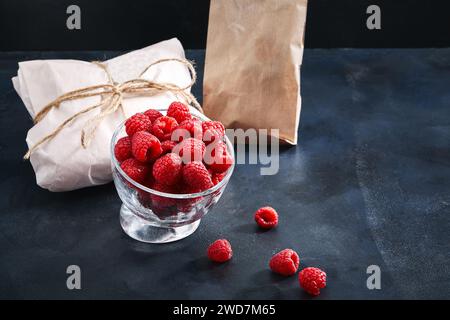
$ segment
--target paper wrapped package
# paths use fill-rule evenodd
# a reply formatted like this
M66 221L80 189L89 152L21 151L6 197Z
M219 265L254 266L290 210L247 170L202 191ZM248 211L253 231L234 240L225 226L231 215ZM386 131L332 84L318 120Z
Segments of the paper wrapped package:
M177 97L172 92L162 91L152 96L134 96L122 100L123 112L115 112L107 116L99 124L88 146L84 149L80 144L80 134L86 122L100 112L101 107L80 116L69 125L65 127L51 140L41 145L32 152L30 160L36 175L37 184L42 187L51 191L67 191L106 183L112 180L110 146L110 141L114 131L124 119L138 112L142 112L150 108L167 108ZM14 87L33 119L44 106L65 93L85 87L108 83L109 79L107 73L97 65L89 62L73 60L37 60L20 62L17 76L12 79ZM171 83L183 88L191 82L191 76L188 69L182 64L172 61L161 63L153 66L140 76L141 72L152 63L161 59L172 58L184 59L184 50L178 39L171 39L115 58L104 62L114 82L121 83L132 79L141 78L160 83ZM100 103L101 96L93 96L64 102L57 108L53 108L36 124L28 132L26 140L29 149L71 116L89 106Z
M290 144L296 144L301 104L300 89L300 66L302 61L304 32L306 18L307 0L241 0L237 1L221 0L211 0L207 41L203 94L203 106L206 115L216 120L220 120L227 128L258 129L279 129L279 138Z

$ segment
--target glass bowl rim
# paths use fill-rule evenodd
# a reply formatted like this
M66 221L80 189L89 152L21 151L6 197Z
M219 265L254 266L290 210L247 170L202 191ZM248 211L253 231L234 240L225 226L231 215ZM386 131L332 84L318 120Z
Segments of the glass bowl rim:
M156 195L168 198L179 199L189 199L208 195L218 190L227 183L232 174L234 170L235 164L235 155L233 146L229 139L226 135L224 136L225 140L228 150L232 156L233 162L227 173L223 179L216 185L208 189L201 192L196 193L184 194L177 194L167 193L155 190L147 187L133 180L122 170L118 161L115 156L114 150L115 144L116 139L123 128L126 121L126 119L121 122L115 130L111 139L110 145L111 159L114 166L123 178L125 178L129 183L143 191ZM191 114L195 117L199 119L203 122L210 120L205 120L195 114ZM167 111L167 109L154 109L160 111ZM207 119L206 116L202 115L204 117Z

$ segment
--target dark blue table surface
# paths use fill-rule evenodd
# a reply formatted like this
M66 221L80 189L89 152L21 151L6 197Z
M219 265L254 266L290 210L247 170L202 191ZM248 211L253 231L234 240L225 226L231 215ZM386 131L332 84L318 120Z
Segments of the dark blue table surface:
M25 135L32 122L9 80L17 71L17 61L44 58L74 58L88 60L106 59L119 53L110 52L22 53L0 53L0 298L138 298L161 299L309 299L298 287L296 277L284 278L272 274L267 267L272 253L288 247L299 251L302 266L319 266L328 273L328 285L318 299L450 298L450 49L348 49L320 50L305 50L301 77L303 105L299 131L299 146L282 149L279 175L260 177L258 165L238 165L221 201L203 220L195 234L181 241L164 245L151 245L135 242L122 232L118 220L120 201L112 184L65 193L51 193L36 186L31 164L20 160L26 149ZM235 254L233 260L223 265L214 265L205 258L205 249L211 241L224 237L231 241ZM255 209L266 204L274 206L281 215L279 228L262 233L255 227L252 216ZM70 291L66 288L66 267L72 264L80 265L82 273L82 289ZM382 290L368 290L366 286L368 265L378 265L381 269ZM202 74L204 52L187 50L187 56L197 61L197 70ZM201 85L197 84L193 92L201 98Z

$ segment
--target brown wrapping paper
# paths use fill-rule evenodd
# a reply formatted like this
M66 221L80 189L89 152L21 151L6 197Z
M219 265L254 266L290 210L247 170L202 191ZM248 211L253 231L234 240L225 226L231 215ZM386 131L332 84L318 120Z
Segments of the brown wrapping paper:
M307 4L307 0L211 0L207 41L204 82L204 111L211 118L222 121L227 128L279 129L279 138L291 144L296 144L301 105L300 88L300 66L302 61L304 32Z

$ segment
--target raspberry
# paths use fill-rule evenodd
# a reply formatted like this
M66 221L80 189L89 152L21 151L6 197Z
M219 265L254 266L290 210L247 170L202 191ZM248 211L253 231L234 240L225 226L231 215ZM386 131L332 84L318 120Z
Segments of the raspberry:
M172 150L177 144L177 142L169 140L166 140L162 142L161 145L163 151L163 155L164 154L172 152Z
M226 175L226 172L222 173L218 173L210 172L212 181L214 185L216 185L223 180Z
M203 136L203 141L208 144L208 143L217 140L215 139L219 140L223 138L225 134L225 129L222 123L218 121L204 121L206 122L202 122Z
M196 205L204 198L201 196L199 197L190 198L184 199L178 199L177 203L177 207L179 211L186 213L194 209L195 205ZM185 184L184 183L179 190L180 194L189 194L198 193L202 191L201 189L195 188L192 187Z
M131 139L128 137L124 137L120 139L119 139L116 144L114 148L114 153L115 157L119 163L122 162L127 159L132 157L131 148Z
M224 239L220 239L218 240L217 240L208 247L207 252L208 258L213 261L216 262L222 263L227 261L231 259L233 254L232 250L231 245L228 240Z
M151 122L149 118L145 115L141 113L137 113L126 120L125 125L126 132L131 138L136 132L141 131L149 131L151 128L152 123Z
M202 140L203 132L202 127L202 123L200 120L196 119L188 119L190 120L186 120L179 124L179 125L176 129L172 134L172 140L180 142L187 138L192 138L190 137L197 139Z
M198 162L194 161L195 162L190 162L184 166L182 171L183 179L188 186L203 191L208 189L212 187L213 183L210 176L208 171L202 162Z
M150 197L152 202L152 206L153 206L160 209L172 206L176 204L176 199L174 199L169 197L159 196L151 193ZM178 192L175 186L170 186L156 182L152 185L152 187L151 188L157 191L174 194ZM162 214L162 212L159 213Z
M261 228L266 229L270 229L278 225L278 215L276 211L271 207L262 207L255 212L254 218L257 223Z
M132 153L134 157L138 160L142 162L150 162L154 160L160 156L162 152L161 144L159 140L154 136L148 132L144 131L139 131L134 134L131 140Z
M178 125L178 123L174 118L166 116L162 116L155 120L152 127L152 132L160 141L169 140L171 137L172 132L175 130Z
M144 112L144 116L145 115L150 119L152 123L154 123L156 119L163 116L164 115L160 112L154 109L148 109L148 110Z
M168 185L172 185L176 184L179 180L181 176L182 165L182 161L180 157L173 153L169 153L156 160L153 166L153 171L152 169L153 176L158 183Z
M151 204L150 193L147 192L141 189L137 189L138 195L138 199L141 204L146 207L151 208ZM148 174L143 182L141 182L142 185L148 188L152 188L153 184L155 183L154 180L152 173L152 165L147 165L149 174Z
M221 122L217 121L205 121L203 122L202 123L202 127L204 131L207 131L209 129L215 129L224 136L225 134L225 128L223 124Z
M121 163L120 167L131 179L139 183L144 183L149 172L149 168L144 164L133 158L129 158Z
M180 190L180 194L190 194L202 192L202 190L200 188L191 186L184 183L180 186L179 192Z
M167 111L167 116L175 118L178 123L180 123L184 121L192 118L192 116L189 111L189 109L187 106L180 102L172 102L169 107Z
M300 262L298 254L294 251L290 249L284 249L276 254L272 257L269 263L270 269L274 272L280 274L284 276L290 276L296 273Z
M308 267L302 270L301 270L298 277L300 285L305 291L314 296L320 295L320 289L325 288L326 284L326 273L318 268L312 267Z
M188 138L183 140L183 141L173 148L173 152L178 154L182 159L185 164L191 161L202 161L205 151L206 146L202 141L192 138Z
M226 144L222 141L216 141L218 142L211 143L207 146L205 152L204 161L213 172L219 173L223 173L229 169L233 162L232 158L228 153Z
M146 178L141 184L148 188L152 188L152 187L155 182L154 177L153 179L152 171L153 165L151 165L147 164L149 174L148 174Z

